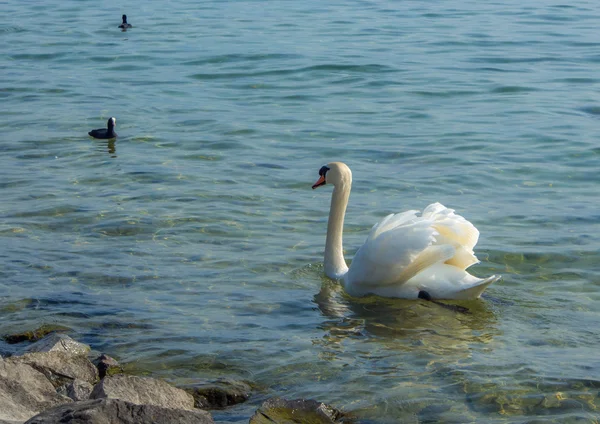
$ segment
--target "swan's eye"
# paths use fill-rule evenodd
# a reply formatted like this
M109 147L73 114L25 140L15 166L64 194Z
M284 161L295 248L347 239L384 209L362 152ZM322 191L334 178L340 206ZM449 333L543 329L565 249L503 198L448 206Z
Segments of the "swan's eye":
M322 166L319 171L319 175L323 177L325 177L327 172L328 170L329 172L330 168L326 166Z

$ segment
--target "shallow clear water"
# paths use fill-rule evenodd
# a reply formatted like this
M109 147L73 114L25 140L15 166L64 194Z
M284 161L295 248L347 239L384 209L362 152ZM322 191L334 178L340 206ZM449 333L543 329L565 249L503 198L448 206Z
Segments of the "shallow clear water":
M245 422L266 396L308 397L336 405L365 423L426 422L599 422L600 409L600 172L600 42L597 35L600 5L595 2L510 1L304 2L213 1L209 2L48 1L3 3L0 21L1 70L0 213L0 334L16 332L50 323L71 327L74 337L118 358L131 372L161 377L180 384L222 377L250 381L256 388L250 402L213 415L219 422ZM343 238L349 260L379 217L439 201L470 219L481 231L475 275L503 274L480 301L462 302L472 314L462 314L419 301L345 297L338 284L323 277L322 256L331 189L310 190L321 165L339 159L352 167L354 182ZM103 127L110 116L117 117L118 142L90 140L87 130ZM116 29L124 12L135 27L125 33ZM15 347L2 344L0 350L9 353Z

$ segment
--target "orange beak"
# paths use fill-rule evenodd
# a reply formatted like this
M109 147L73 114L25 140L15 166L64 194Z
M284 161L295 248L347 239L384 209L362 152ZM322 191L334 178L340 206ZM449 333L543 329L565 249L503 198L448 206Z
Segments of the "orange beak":
M325 176L320 176L318 180L312 185L312 189L314 189L322 185L325 185L326 183Z

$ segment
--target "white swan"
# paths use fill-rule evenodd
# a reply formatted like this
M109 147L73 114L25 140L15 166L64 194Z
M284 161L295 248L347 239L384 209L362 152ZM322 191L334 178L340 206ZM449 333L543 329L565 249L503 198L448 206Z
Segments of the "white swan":
M320 168L318 181L313 185L313 189L328 183L334 185L328 222L324 260L325 272L328 277L341 280L346 292L352 296L361 296L372 294L381 296L414 299L419 297L438 299L477 299L488 286L501 277L494 275L484 279L474 277L464 270L478 261L472 250L479 239L479 231L470 222L439 203L430 204L419 217L414 210L387 216L373 227L365 242L356 253L349 269L343 256L342 237L344 218L351 189L352 174L348 166L341 162L332 162Z

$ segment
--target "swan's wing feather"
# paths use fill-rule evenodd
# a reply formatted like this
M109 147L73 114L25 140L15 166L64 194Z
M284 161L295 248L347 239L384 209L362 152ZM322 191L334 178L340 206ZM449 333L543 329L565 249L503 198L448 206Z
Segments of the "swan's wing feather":
M423 212L422 217L433 221L433 225L441 235L453 240L455 243L459 244L469 250L473 249L477 242L479 237L479 232L473 224L460 215L456 214L454 210L447 208L439 203L435 203L428 206Z
M408 265L415 256L435 241L436 232L431 226L431 221L416 217L416 211L409 211L400 214L388 215L372 229L364 244L360 249L368 261L381 265L389 266L398 264L404 266Z
M499 275L493 275L469 287L465 287L457 293L453 294L453 297L457 299L470 299L479 298L485 289L491 284L500 279Z
M399 226L405 225L409 223L414 222L414 220L418 219L416 215L419 212L415 210L411 210L400 213L388 215L381 220L373 226L367 240L377 238L380 234L384 232L392 229Z
M422 261L417 262L411 270L404 271L424 250L435 242L436 231L431 227L431 221L416 216L416 211L409 211L400 214L388 215L373 227L366 241L357 252L353 258L347 278L357 284L389 284L398 283L401 273L406 272L405 276L410 274L416 270L424 268L430 257L425 255Z
M479 232L469 221L439 203L433 203L424 210L421 216L417 216L418 212L413 210L387 216L373 226L364 244L357 252L352 262L347 278L352 284L385 286L402 284L429 267L437 263L445 263L463 270L478 261L473 252L473 248L478 240Z
M428 206L423 212L422 217L432 221L432 226L438 234L436 237L436 245L450 244L454 246L456 250L455 254L447 263L455 266L463 270L478 262L473 250L479 238L479 232L473 224L460 215L456 214L454 210L445 207L439 203L435 203Z
M412 262L398 273L397 281L390 284L403 284L422 271L437 263L444 262L453 257L455 250L451 245L438 245L436 246L429 246L414 258Z

